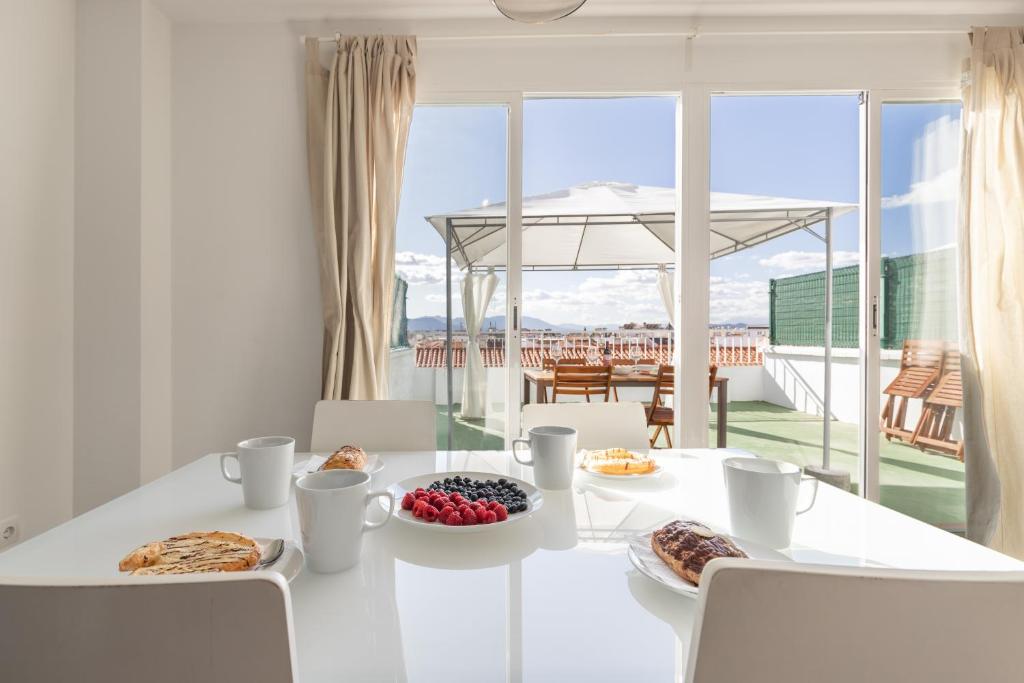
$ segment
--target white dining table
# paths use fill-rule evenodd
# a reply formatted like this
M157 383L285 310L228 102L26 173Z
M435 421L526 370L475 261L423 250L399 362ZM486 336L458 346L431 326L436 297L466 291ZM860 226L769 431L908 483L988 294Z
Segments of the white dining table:
M364 538L361 564L345 572L322 576L305 570L290 584L300 681L675 681L682 680L696 601L668 590L636 571L625 556L628 539L680 517L698 519L717 529L730 529L720 460L744 452L733 449L655 451L663 472L653 479L611 480L577 472L572 491L543 492L543 504L534 516L512 525L496 525L480 533L452 535L394 520ZM222 479L216 455L209 455L0 554L0 576L116 577L118 559L139 544L192 530L231 530L258 537L281 537L301 543L294 496L288 506L263 512L244 508L239 487ZM792 547L782 553L797 562L916 569L1023 570L1023 563L830 486L821 485L812 509L797 518ZM428 472L479 471L531 480L531 472L500 451L383 453L384 469L373 478L375 488Z

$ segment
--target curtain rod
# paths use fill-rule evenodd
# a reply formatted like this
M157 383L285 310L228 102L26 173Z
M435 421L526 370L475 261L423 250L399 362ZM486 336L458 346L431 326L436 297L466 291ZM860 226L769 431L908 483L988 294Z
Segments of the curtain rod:
M673 37L691 39L716 36L723 37L823 36L888 35L968 35L969 28L899 29L865 29L854 29L750 30L707 30L644 32L612 32L546 33L490 34L436 35L416 35L417 42L440 41L502 40L541 39L606 38L669 38ZM317 40L322 43L336 41L340 33L333 36L318 36ZM299 42L304 44L307 35L299 35Z

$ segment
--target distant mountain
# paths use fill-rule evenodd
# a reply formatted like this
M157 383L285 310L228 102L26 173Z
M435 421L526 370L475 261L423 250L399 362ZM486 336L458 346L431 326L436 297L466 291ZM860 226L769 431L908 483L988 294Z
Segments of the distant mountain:
M560 332L579 332L585 328L593 330L594 326L586 326L574 324L554 324L528 316L523 316L522 323L523 328L527 330L550 330ZM445 318L441 316L425 316L408 319L408 332L434 332L446 330ZM505 316L490 316L485 319L483 330L503 330L505 326ZM460 317L453 319L453 331L465 331L464 319Z

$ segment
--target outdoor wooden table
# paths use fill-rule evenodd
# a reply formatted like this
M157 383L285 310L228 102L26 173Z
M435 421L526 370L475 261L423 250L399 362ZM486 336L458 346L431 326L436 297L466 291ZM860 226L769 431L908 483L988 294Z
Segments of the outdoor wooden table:
M526 405L531 402L531 383L534 387L534 395L536 403L547 403L547 389L551 386L553 379L553 371L536 368L523 368L524 384L523 398ZM716 439L718 448L727 448L728 377L719 376L715 378L714 385L717 391ZM624 375L612 374L611 382L613 387L649 387L653 389L657 378L656 374L637 372Z

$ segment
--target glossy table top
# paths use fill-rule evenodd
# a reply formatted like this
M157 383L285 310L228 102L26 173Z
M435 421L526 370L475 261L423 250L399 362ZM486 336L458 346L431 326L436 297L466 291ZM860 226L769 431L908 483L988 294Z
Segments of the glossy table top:
M577 473L573 491L544 493L544 505L532 519L478 534L447 536L394 521L365 537L361 565L344 573L320 576L305 570L291 585L301 681L376 680L441 681L679 680L683 673L695 601L669 592L633 570L625 555L626 539L684 515L723 529L729 528L720 460L738 450L657 451L664 472L659 478L617 482ZM226 529L257 536L300 539L294 500L278 510L252 511L242 505L240 488L222 479L215 456L208 456L1 554L0 575L115 577L118 559L140 543L191 530ZM927 569L1024 569L1024 564L831 487L821 486L813 510L798 517L793 547L784 553L803 562ZM530 474L503 452L384 453L385 469L375 477L375 488L429 471L476 470L531 479Z

